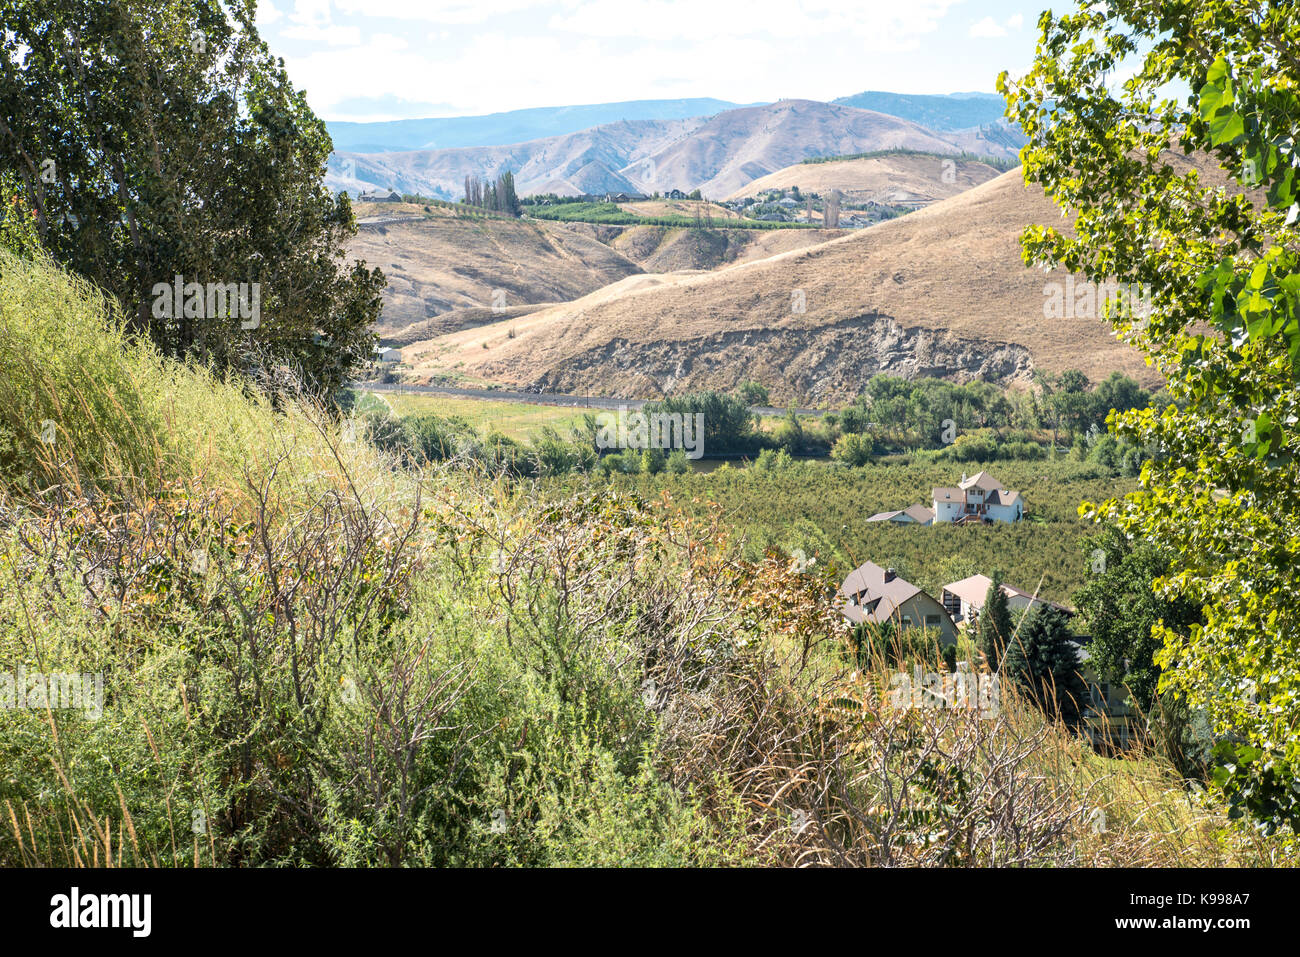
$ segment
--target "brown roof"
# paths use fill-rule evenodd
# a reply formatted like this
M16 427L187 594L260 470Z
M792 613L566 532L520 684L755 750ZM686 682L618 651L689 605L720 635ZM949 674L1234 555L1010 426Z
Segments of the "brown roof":
M923 523L931 521L935 518L935 514L934 510L918 503L910 506L902 511L918 522Z
M965 495L962 489L946 487L938 487L932 489L932 496L935 501L956 501L965 502Z
M934 519L935 515L934 511L918 503L904 509L877 513L866 520L869 521L888 521L897 520L899 516L906 515L914 521L922 524L930 522Z
M899 577L885 582L886 569L867 561L847 576L841 587L841 592L852 602L845 605L844 614L854 622L871 621L879 624L889 619L900 605L921 592L920 588Z
M1008 506L1013 505L1020 498L1020 491L1010 491L1003 489L998 489L990 492L986 497L986 504Z
M998 490L1003 488L1002 484L996 479L983 470L968 477L964 477L959 486L963 489L968 489L973 487L988 491Z

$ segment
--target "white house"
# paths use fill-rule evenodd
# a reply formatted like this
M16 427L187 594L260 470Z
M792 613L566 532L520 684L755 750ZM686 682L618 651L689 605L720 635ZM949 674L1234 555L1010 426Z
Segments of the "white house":
M374 353L374 357L375 361L385 363L396 363L402 361L402 350L398 348L385 348L376 346Z
M964 472L957 488L936 488L932 489L934 523L961 523L985 521L1015 522L1023 517L1023 501L1019 491L1005 490L1001 483L986 472L982 471L968 478Z

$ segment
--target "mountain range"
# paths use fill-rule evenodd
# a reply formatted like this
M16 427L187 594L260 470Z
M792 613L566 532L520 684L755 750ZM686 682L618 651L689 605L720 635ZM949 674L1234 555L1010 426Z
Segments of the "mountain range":
M773 104L728 109L714 115L675 119L625 120L516 144L364 153L347 151L332 153L326 183L335 189L357 192L377 187L451 200L462 197L466 176L489 180L508 170L514 173L519 195L552 192L567 195L615 192L646 193L699 189L708 197L728 196L755 180L805 159L900 148L935 153L969 153L998 158L1013 158L1025 140L1006 124L939 133L909 120L847 105L808 100L781 100Z
M369 122L329 121L327 125L336 151L363 153L456 148L520 143L624 121L685 119L710 115L748 105L712 98L654 99L514 110L483 115ZM941 131L952 131L993 124L1003 115L1004 101L1000 95L985 93L958 93L947 95L919 95L869 91L835 99L834 103L885 113Z

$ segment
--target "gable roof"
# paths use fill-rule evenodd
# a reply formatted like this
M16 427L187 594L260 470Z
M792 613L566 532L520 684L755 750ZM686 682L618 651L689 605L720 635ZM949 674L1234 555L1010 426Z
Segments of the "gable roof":
M964 490L972 488L977 488L987 491L1000 490L1004 487L1000 482L985 471L981 471L968 477L964 475L959 487Z
M899 577L885 582L886 569L868 561L850 573L845 579L840 590L851 601L844 607L844 614L852 621L881 623L891 618L900 605L922 592L920 588Z
M910 506L903 510L903 513L908 515L916 521L923 524L932 521L935 517L935 513L933 509L929 508L922 504L918 503Z
M905 509L882 512L875 514L866 520L871 522L880 521L898 521L902 515L917 523L924 524L932 522L935 517L934 511L921 504L917 503L909 506Z
M953 594L976 610L982 608L992 582L988 576L977 574L944 586L943 591ZM1004 583L1001 590L1009 597L1023 597L1031 602L1049 605L1067 613L1074 614L1067 606L1034 595L1014 586Z

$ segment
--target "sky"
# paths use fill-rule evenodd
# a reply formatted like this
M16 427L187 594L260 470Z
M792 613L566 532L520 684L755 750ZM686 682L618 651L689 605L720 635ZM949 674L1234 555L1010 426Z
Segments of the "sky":
M827 100L868 90L914 93L993 92L999 71L1024 72L1032 61L1043 0L1027 3L1014 0L259 0L257 27L318 115L326 119L366 121L479 114L529 108L649 99L710 97L742 103L798 98Z

